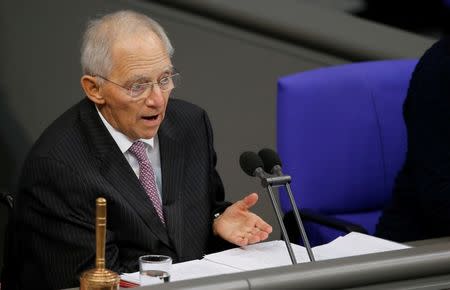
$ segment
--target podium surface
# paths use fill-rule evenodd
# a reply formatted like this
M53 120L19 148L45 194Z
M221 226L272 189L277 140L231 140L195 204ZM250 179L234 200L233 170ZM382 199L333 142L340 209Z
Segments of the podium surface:
M142 287L142 289L246 289L274 289L297 288L343 289L347 288L372 289L383 287L385 289L398 289L407 287L417 289L439 289L450 288L450 243L447 242L400 250L321 261L305 263L301 264L219 276L175 282L174 283Z
M423 241L411 243L421 245L413 248L349 257L312 262L308 262L295 265L229 274L181 281L164 284L139 287L138 289L231 289L239 290L248 289L318 288L323 289L405 289L443 289L450 288L450 237L431 241Z

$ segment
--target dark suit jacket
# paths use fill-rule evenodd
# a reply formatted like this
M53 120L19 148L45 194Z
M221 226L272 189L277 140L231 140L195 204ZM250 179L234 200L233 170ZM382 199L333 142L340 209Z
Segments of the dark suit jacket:
M376 235L385 238L397 241L407 241L441 237L450 235L450 42L448 38L440 41L433 45L423 56L416 67L412 77L404 105L403 112L407 130L408 144L405 164L397 178L394 190L392 202L384 211L377 226Z
M147 195L133 171L99 117L93 103L85 99L70 109L55 121L42 135L32 149L25 163L15 206L15 258L18 262L12 270L13 274L9 283L5 283L6 288L34 289L38 284L40 288L56 289L71 287L79 285L78 277L83 271L94 267L95 251L95 201L97 197L106 197L107 203L106 266L118 273L138 271L138 257L145 254L163 254L171 256L175 262L200 258L215 246L212 230L212 217L215 211L223 210L228 204L224 202L224 193L221 181L215 169L216 160L210 123L205 111L184 101L173 99L169 101L165 118L158 132L160 147L163 187L162 195L166 226L161 223Z

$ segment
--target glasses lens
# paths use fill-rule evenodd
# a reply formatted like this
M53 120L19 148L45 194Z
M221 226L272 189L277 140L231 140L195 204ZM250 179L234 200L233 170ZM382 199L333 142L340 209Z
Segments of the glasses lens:
M177 73L174 74L163 78L159 80L158 85L161 90L164 91L170 90L176 87L178 83L179 78L179 74Z
M179 73L174 73L171 78L172 84L172 89L179 86L180 85L181 77Z
M174 73L173 75L169 76L163 78L158 81L158 86L161 91L167 91L172 89L178 86L179 84L180 78L180 74L178 73ZM144 94L145 93L151 93L146 91L150 90L150 92L153 88L154 83L143 83L141 84L133 84L130 88L129 90L132 97L138 97Z
M153 86L152 85L151 83L146 83L142 84L133 84L130 88L130 94L132 97L136 97L139 96L145 92L149 86Z

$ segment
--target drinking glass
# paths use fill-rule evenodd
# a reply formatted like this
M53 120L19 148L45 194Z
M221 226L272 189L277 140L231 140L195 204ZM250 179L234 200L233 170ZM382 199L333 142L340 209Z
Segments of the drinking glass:
M168 282L170 281L170 271L172 263L172 258L168 256L162 255L145 255L140 257L139 258L140 282L140 286L147 285L158 284Z

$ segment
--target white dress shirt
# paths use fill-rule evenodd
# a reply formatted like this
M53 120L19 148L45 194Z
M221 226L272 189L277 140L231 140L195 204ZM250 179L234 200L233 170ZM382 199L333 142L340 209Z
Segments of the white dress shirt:
M134 141L131 141L128 137L111 126L101 113L97 107L97 111L102 121L121 151L135 173L139 178L139 166L137 158L131 153L127 150L130 148ZM162 203L162 183L161 164L160 157L159 142L156 134L153 138L149 139L140 139L146 146L147 155L150 161L155 174L156 182L158 189L159 196Z

